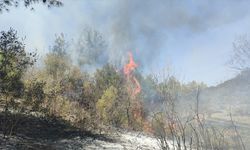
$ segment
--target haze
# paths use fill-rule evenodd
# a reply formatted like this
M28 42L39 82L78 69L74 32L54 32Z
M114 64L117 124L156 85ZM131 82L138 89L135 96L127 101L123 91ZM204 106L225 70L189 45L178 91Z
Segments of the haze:
M43 5L34 6L34 11L21 7L14 9L7 13L0 14L0 28L7 31L11 26L18 31L19 35L26 37L26 42L29 50L38 49L39 55L43 55L48 51L48 47L52 45L56 33L57 34L64 33L69 40L77 38L79 32L87 26L95 29L102 33L108 42L108 47L109 61L118 61L123 60L128 51L132 51L140 66L141 71L147 73L158 72L170 65L179 78L187 82L194 80L204 82L209 85L215 85L234 76L235 72L226 65L232 50L232 42L239 36L248 33L250 22L249 1L230 1L226 0L216 1L181 1L161 0L156 2L152 0L146 1L117 1L113 0L93 1L87 1L75 0L74 2L65 0L65 5L61 8L44 9Z

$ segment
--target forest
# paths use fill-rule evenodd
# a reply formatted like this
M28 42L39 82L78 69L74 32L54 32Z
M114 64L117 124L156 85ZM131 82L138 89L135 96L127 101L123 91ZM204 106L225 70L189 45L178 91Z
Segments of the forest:
M127 49L123 54L123 61L110 61L109 56L106 50L110 47L108 38L94 27L84 26L77 37L68 37L63 33L57 33L53 38L52 44L46 48L46 54L42 55L35 51L27 50L25 37L20 36L19 31L12 28L0 32L0 149L90 149L86 143L89 138L112 143L116 143L114 135L123 132L136 133L151 137L157 143L155 149L172 150L208 150L247 149L243 137L232 114L239 112L233 109L227 115L229 126L213 124L213 119L222 115L221 110L227 105L221 104L204 102L204 94L214 90L204 82L196 81L184 82L177 77L171 69L166 69L156 73L144 73L135 49ZM7 0L0 3L0 15L21 7L26 7L32 13L34 4L49 6L48 11L54 7L63 8L65 3L55 0ZM250 62L248 44L244 39L234 46L235 50L230 61L231 66L242 71L248 70L246 62ZM68 147L70 143L60 143L64 138L72 142L75 147ZM79 137L81 142L75 143L75 137ZM139 147L139 149L154 149L151 147ZM96 147L95 149L105 149L105 147ZM247 116L247 112L240 113Z

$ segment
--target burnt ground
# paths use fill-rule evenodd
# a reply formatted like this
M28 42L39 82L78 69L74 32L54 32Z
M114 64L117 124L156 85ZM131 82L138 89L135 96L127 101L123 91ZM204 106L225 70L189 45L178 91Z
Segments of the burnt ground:
M0 113L0 149L21 150L43 150L66 149L82 149L89 144L94 140L97 140L109 142L114 142L113 139L107 137L103 135L94 134L88 131L82 131L72 126L67 122L59 118L53 117L45 117L47 118L40 117L36 117L31 115L17 114L19 115L8 114L6 118L3 113ZM10 131L10 124L15 124L16 120L18 122L14 127L12 131L12 136L3 137L5 130ZM9 119L13 117L15 119ZM71 144L67 143L70 142Z

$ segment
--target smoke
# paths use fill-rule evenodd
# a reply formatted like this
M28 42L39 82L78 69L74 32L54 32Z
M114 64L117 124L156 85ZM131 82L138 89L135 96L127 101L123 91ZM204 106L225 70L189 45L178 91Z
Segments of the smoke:
M147 66L153 63L162 52L165 51L164 46L168 41L168 37L171 37L173 33L177 33L181 32L192 35L196 35L216 27L236 21L244 17L248 10L246 6L248 2L244 1L229 1L225 0L217 1L194 1L157 0L159 1L151 0L124 0L120 1L104 1L110 3L103 5L97 2L93 2L93 7L99 7L94 10L100 10L100 12L95 12L95 18L102 17L106 14L108 19L98 19L102 20L102 25L105 24L103 30L108 38L110 46L109 51L110 60L114 62L124 64L124 61L127 51L133 51L135 58L138 61L140 66Z
M0 27L3 29L12 27L22 32L23 36L27 36L28 47L38 47L38 51L42 53L51 45L55 34L63 32L70 38L76 39L78 35L85 25L89 26L94 29L102 33L108 45L106 52L109 57L108 61L123 66L127 60L128 51L132 51L136 62L138 62L139 68L148 67L159 60L158 57L162 56L167 51L171 51L171 49L165 49L167 45L171 45L168 39L174 39L178 36L189 38L203 33L211 29L235 22L250 14L248 7L250 2L245 0L203 0L205 1L192 0L186 1L182 0L178 1L174 0L113 0L95 0L87 1L82 0L68 1L64 0L64 7L48 10L41 6L37 6L34 12L24 9L14 9L8 14L1 14L0 19L1 23ZM35 19L39 24L33 23ZM183 41L179 41L181 46Z

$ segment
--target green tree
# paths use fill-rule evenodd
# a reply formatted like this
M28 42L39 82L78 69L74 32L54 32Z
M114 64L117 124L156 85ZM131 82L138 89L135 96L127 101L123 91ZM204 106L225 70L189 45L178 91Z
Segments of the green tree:
M125 80L124 76L111 65L107 64L107 65L103 66L103 68L96 71L94 79L95 79L95 95L97 102L96 102L98 106L102 105L102 103L105 103L105 107L111 106L109 107L112 114L113 115L108 115L109 119L109 121L113 124L111 125L120 126L127 125L129 117L130 118L132 111L130 108L130 103L129 101L130 97L127 92L126 80ZM107 100L108 98L107 94L108 96L113 95L113 99L115 96L115 100L111 102L111 101ZM112 93L113 91L113 94L109 94ZM100 108L99 106L97 109Z
M99 115L101 120L102 120L106 123L112 122L111 121L112 117L113 117L112 115L114 111L114 109L112 109L113 106L117 98L117 89L114 87L112 86L110 87L106 90L104 92L102 96L97 102L96 107L97 107L98 115Z
M104 91L111 86L113 86L118 89L122 87L123 84L124 86L124 80L122 76L115 68L115 67L109 64L106 65L102 67L104 68L99 69L98 68L94 75L95 80L96 94L98 98L103 94L103 90Z
M4 115L3 126L2 126L4 133L4 135L9 134L11 134L13 129L13 118L8 117L9 113L10 115L11 110L14 111L20 109L19 106L20 102L18 100L22 98L24 89L24 85L22 79L24 73L28 67L29 66L33 65L34 61L35 54L31 53L27 54L25 51L25 45L18 39L16 31L12 30L11 28L8 32L2 31L0 37L0 93L0 102L1 104L4 108Z
M1 75L0 82L0 92L1 96L6 95L4 96L10 95L14 97L19 97L22 93L23 87L23 83L21 79L23 74L27 68L28 66L33 65L33 64L35 60L34 58L36 54L32 53L27 54L25 51L25 45L21 42L17 36L17 32L12 29L10 29L10 30L6 32L2 31L0 37L0 77Z
M52 76L55 80L56 79L60 76L62 77L69 69L71 64L70 63L70 58L66 50L67 50L69 45L68 44L65 39L63 34L62 34L58 36L57 35L55 41L50 53L47 54L45 58L45 67L47 74Z
M27 108L31 111L41 111L41 103L42 105L44 98L45 100L46 95L44 91L44 87L46 83L44 81L40 81L36 79L31 79L27 81L26 80L25 87L24 96L24 100L25 100L23 104L25 105L23 106Z

